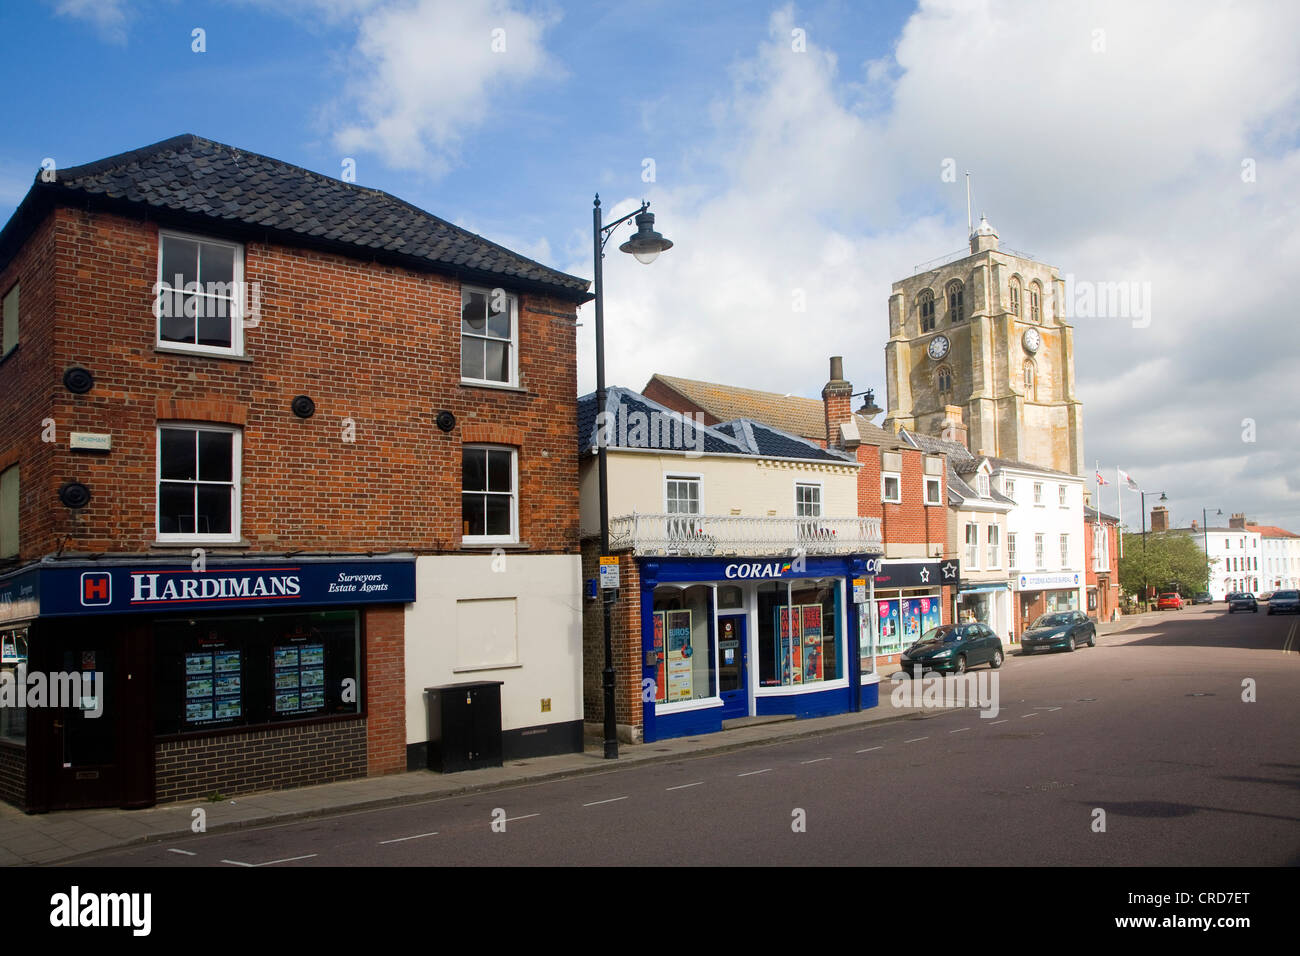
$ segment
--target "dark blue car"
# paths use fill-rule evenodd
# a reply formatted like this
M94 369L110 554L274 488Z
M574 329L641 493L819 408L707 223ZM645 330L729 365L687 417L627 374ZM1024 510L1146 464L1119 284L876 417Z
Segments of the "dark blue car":
M1086 644L1091 647L1096 644L1096 630L1094 622L1082 611L1062 611L1039 616L1022 636L1022 654L1029 654L1038 649L1064 649L1072 651L1080 644Z

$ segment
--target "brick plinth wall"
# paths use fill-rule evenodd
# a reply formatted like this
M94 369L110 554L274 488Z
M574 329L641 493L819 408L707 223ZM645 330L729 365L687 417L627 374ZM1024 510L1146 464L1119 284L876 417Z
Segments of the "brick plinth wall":
M26 769L27 753L25 748L0 742L0 800L20 806L26 806Z
M619 599L611 610L611 640L616 681L616 720L618 724L638 729L637 740L644 723L640 696L642 672L639 568L635 559L630 553L619 554L620 574ZM602 674L604 663L603 613L600 602L588 600L583 596L583 682L584 720L600 724L604 719ZM598 577L599 540L589 538L582 545L582 576L584 581Z
M364 609L364 621L367 701L367 774L373 776L406 771L405 717L404 636L404 606L375 606Z
M206 796L215 791L227 796L266 790L275 790L365 777L367 768L365 718L162 742L156 745L156 799L161 803Z

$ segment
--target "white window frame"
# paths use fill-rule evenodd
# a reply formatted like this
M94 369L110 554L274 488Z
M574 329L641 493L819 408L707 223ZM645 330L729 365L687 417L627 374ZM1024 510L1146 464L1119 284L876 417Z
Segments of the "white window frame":
M796 481L794 488L794 513L796 517L808 517L819 518L823 516L823 482ZM805 514L800 512L800 492L803 489L815 491L815 513Z
M943 501L941 478L928 476L924 478L925 484L925 504L931 506L937 506L942 505ZM932 498L931 493L932 487L934 492Z
M171 230L160 230L157 248L156 282L153 299L155 348L177 350L203 355L226 356L244 356L243 334L245 311L244 257L245 249L243 244L213 237ZM230 306L231 347L212 346L165 340L161 337L161 317L158 313L162 286L165 282L170 288L175 277L163 277L163 244L169 238L191 241L211 245L224 246L234 250L232 277L234 288ZM207 297L208 293L200 291L199 296Z
M1037 533L1035 536L1035 570L1044 570L1046 566L1045 563L1045 534Z
M519 377L519 346L520 340L519 317L519 298L517 294L503 290L510 303L511 336L509 340L509 380L503 381L492 379L467 377L461 374L460 381L467 384L491 387L518 387ZM464 284L461 288L461 303L457 321L460 332L459 338L462 356L467 337L479 342L488 341L508 341L494 337L466 332L463 327L463 313L469 293L480 293L487 297L489 311L494 289ZM463 357L459 360L463 368Z
M977 475L976 488L978 493L981 498L986 498L990 497L991 489L991 482L988 475L981 473Z
M0 470L0 558L10 558L18 555L21 532L20 526L21 494L19 462L15 462L10 466ZM3 531L7 528L12 528L12 539L3 535ZM10 494L12 494L12 510L10 506ZM12 493L6 493L11 487Z
M1061 569L1067 569L1071 566L1069 558L1069 533L1063 533L1059 535L1059 541L1061 564Z
M987 554L986 570L996 570L1001 568L1000 537L999 527L995 524L989 524L986 532Z
M1043 482L1033 482L1033 502L1035 506L1042 507L1044 506L1043 499Z
M663 510L665 514L678 514L685 515L690 514L701 515L705 513L703 494L703 473L671 472L664 474L663 485ZM697 490L698 511L694 512L671 511L669 505L668 484L673 481L690 481L695 483Z
M518 543L520 539L519 516L519 503L520 493L518 459L518 448L514 446L488 443L470 443L462 445L461 484L461 495L465 494L463 456L466 451L504 451L510 453L511 475L511 484L510 533L505 535L471 535L463 534L463 496L461 500L461 544L487 544ZM485 492L500 496L501 492ZM468 493L475 494L486 493L475 491Z
M155 540L160 543L239 543L241 539L242 501L242 431L240 427L206 422L179 421L158 421L155 427L155 467L154 498ZM161 434L164 429L217 432L232 434L232 479L231 532L227 534L177 533L161 533L161 485L164 480L173 481L177 479L164 479L161 474L162 455L161 446Z
M1015 481L1010 478L1004 477L1003 482L1003 494L1014 501L1015 499Z
M966 522L965 527L965 551L964 558L966 567L976 571L979 567L978 559L979 553L979 524L974 522Z
M1061 508L1068 508L1068 488L1063 484L1058 484L1058 503Z
M882 503L901 503L901 473L897 472L882 472L881 477L881 497ZM891 478L895 483L895 497L889 497L886 492L887 483Z
M1008 533L1007 538L1007 551L1008 569L1013 571L1018 569L1018 559L1016 547L1016 533Z

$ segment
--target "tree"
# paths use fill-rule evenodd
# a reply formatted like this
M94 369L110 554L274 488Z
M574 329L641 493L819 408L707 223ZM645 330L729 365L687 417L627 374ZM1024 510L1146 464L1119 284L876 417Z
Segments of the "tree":
M1191 535L1174 532L1148 533L1144 549L1143 536L1138 533L1124 534L1123 556L1118 563L1119 580L1124 590L1145 596L1148 587L1193 593L1208 590L1208 575L1205 555Z

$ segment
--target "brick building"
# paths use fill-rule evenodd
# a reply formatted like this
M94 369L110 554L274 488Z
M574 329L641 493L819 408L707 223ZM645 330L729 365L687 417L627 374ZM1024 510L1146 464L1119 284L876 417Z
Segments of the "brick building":
M1110 621L1120 607L1120 592L1118 574L1119 519L1085 504L1084 511L1084 534L1086 581L1086 612L1096 621Z
M680 411L703 415L706 425L735 417L747 417L825 446L845 450L858 461L858 515L880 520L884 555L874 579L873 617L863 623L865 653L864 668L883 668L895 663L903 650L928 627L952 622L961 564L947 533L948 474L943 454L921 449L870 422L872 408L852 411L853 386L844 376L842 358L831 357L829 378L819 400L655 374L645 388L646 396Z
M423 763L427 738L422 689L471 678L501 681L506 755L581 749L581 701L577 466L572 438L576 306L587 298L587 281L544 267L390 196L187 134L37 180L0 236L4 335L0 369L0 627L7 673L86 675L80 699L0 709L0 797L33 810L81 806L142 806L219 791L228 794L400 771Z

